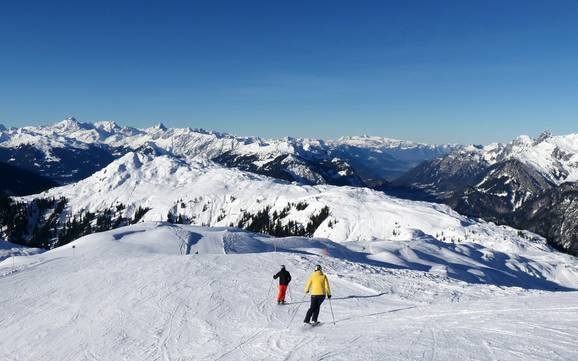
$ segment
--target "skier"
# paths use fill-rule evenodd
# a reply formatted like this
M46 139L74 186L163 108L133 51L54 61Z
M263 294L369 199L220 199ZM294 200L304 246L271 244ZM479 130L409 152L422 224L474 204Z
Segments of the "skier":
M285 296L287 288L291 280L291 276L289 272L285 269L285 265L281 265L281 269L278 273L273 276L273 280L279 278L279 288L277 296L277 303L280 304L285 304Z
M303 323L309 324L312 319L311 325L315 325L319 324L318 317L320 311L320 307L326 296L330 299L331 297L331 292L328 279L322 272L320 265L316 265L314 272L309 279L305 288L306 295L311 290L311 303Z

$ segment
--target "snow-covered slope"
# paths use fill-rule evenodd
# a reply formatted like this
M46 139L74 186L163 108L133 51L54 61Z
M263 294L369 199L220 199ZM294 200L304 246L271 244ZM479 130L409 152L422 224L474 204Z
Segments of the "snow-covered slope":
M225 165L289 180L295 180L313 184L336 184L359 185L363 180L372 181L376 179L392 178L423 160L432 158L451 151L455 146L435 146L375 137L352 137L331 141L289 138L265 140L257 137L239 137L223 133L187 128L168 128L161 124L145 129L122 127L111 121L97 122L93 124L79 122L73 118L69 118L50 126L0 130L0 160L15 162L26 168L37 168L43 170L56 162L68 164L70 169L80 173L80 164L71 162L69 158L81 158L91 170L88 154L81 154L83 149L94 153L98 150L113 158L130 150L149 148L182 157L201 159L213 159ZM58 172L47 172L62 181L71 182ZM107 159L103 153L99 157L101 168ZM36 154L33 161L29 160L31 152ZM74 176L72 181L83 178Z
M170 224L145 223L82 238L69 245L36 256L18 257L15 271L7 261L0 263L0 301L4 317L0 318L0 358L8 360L122 360L126 359L199 360L279 359L296 360L438 359L449 360L516 360L575 359L578 355L574 340L578 334L578 299L575 292L555 292L532 289L546 280L576 285L576 261L566 255L522 250L518 259L486 247L450 249L433 245L423 254L425 243L392 242L387 245L376 243L376 253L363 253L328 241L297 238L276 239L230 229L212 229ZM320 327L302 326L302 320L307 307L302 290L314 264L321 264L331 283L333 298L322 305ZM285 306L274 305L272 278L280 264L286 264L293 277ZM479 262L485 259L493 264L495 271L530 277L514 279L514 287L504 287L491 278L480 284L481 274L489 271ZM474 282L464 281L451 272L444 272L448 264ZM397 263L406 262L403 268L388 267L395 254ZM554 272L544 265L552 261L559 264L559 272ZM428 270L410 266L422 262L432 264Z
M308 234L318 237L326 237L338 242L351 241L367 241L377 239L406 240L421 235L450 242L473 240L482 242L505 238L520 238L516 230L496 227L491 224L475 222L460 215L444 205L398 199L366 188L326 186L307 186L289 183L232 169L224 168L209 164L183 161L166 156L157 157L136 153L129 153L87 179L74 184L52 189L39 195L19 198L28 202L38 198L68 199L64 212L69 219L87 212L97 213L121 208L125 218L131 218L138 209L150 209L141 219L147 221L160 221L180 219L187 223L211 226L238 226L252 230L284 235L278 228L301 228L289 234Z

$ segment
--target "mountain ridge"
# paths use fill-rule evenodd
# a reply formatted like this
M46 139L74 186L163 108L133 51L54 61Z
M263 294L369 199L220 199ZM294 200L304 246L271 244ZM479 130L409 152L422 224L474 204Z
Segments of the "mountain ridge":
M82 123L71 117L50 126L14 128L2 131L0 138L0 161L10 162L13 158L22 167L31 170L45 169L62 159L57 153L68 153L88 164L92 160L84 153L101 151L101 162L94 162L94 167L88 166L92 173L127 152L145 147L155 147L179 157L198 158L219 161L224 165L267 175L277 174L281 178L310 184L371 185L375 180L392 179L423 160L444 154L459 146L455 145L430 145L381 137L343 137L337 140L326 140L288 137L277 139L265 139L258 137L240 137L226 133L188 128L168 128L164 126L155 126L143 129L123 127L112 121L102 121L94 123ZM87 176L78 169L83 165L71 161L67 168L72 177L56 172L45 174L62 183L69 183ZM33 161L27 161L25 151L18 152L19 147L27 147L26 152L35 151L37 155ZM74 175L81 172L83 177Z
M578 256L578 230L572 231L557 232L552 229L552 224L561 224L563 217L557 208L568 209L566 204L555 204L552 200L565 198L560 193L572 194L559 189L566 184L575 184L578 179L578 134L556 136L547 130L536 137L520 136L505 145L496 143L483 147L466 147L435 159L425 161L393 182L396 187L404 186L422 191L449 205L462 214L533 231L547 237L553 246ZM540 204L549 204L549 209L539 211L540 217L535 216Z

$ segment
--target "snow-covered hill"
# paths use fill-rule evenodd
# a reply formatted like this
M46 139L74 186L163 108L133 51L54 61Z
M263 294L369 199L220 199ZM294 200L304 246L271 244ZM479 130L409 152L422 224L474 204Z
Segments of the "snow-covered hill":
M41 199L65 200L56 202L53 208L44 206L45 214L36 210L41 204L23 213L36 214L39 220L48 219L58 223L37 225L37 229L61 229L65 222L75 219L81 223L91 214L92 230L98 229L99 221L113 223L119 218L149 221L169 221L210 226L235 226L255 231L277 235L306 235L329 238L335 241L407 240L420 237L458 243L468 240L494 243L504 238L513 239L536 236L521 233L513 229L504 229L488 223L477 222L460 215L444 205L398 199L367 188L330 186L326 185L312 186L300 185L206 163L190 162L167 156L154 156L137 153L129 153L87 179L74 184L52 189L39 195L17 198L26 204L32 204ZM29 219L26 224L34 224Z
M126 359L199 360L280 359L293 360L366 360L371 359L516 360L577 359L575 339L578 334L578 299L575 292L553 292L548 290L578 286L576 259L562 254L541 251L528 242L527 248L512 243L512 254L472 243L464 245L435 244L421 241L339 245L327 240L299 238L278 239L225 228L212 229L162 223L143 223L108 232L87 236L69 245L35 256L18 257L15 270L7 260L0 264L0 302L4 317L0 317L0 358L8 360L122 360ZM315 328L301 325L308 304L304 302L303 287L315 264L321 264L331 283L333 298L323 304L320 316L322 326ZM276 306L271 276L281 264L285 264L293 276L285 306Z
M350 137L332 141L290 138L266 140L255 137L239 137L228 134L188 128L168 128L161 124L145 129L122 127L111 121L97 122L93 124L80 122L73 118L69 118L50 126L16 128L0 130L0 161L8 161L27 169L51 176L64 183L82 179L103 167L115 158L131 150L151 149L158 154L166 153L181 157L209 160L213 159L225 165L288 180L294 180L312 184L336 184L358 185L395 177L420 162L450 152L455 146L435 146L377 137Z

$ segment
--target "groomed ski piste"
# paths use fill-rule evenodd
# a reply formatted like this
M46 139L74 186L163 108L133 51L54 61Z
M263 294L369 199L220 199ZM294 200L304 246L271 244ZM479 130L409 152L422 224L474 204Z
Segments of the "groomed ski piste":
M335 243L326 239L274 238L231 228L207 228L158 222L147 222L81 238L68 245L41 254L20 256L0 262L0 360L9 360L424 360L577 360L578 356L578 269L576 258L551 251L538 243L504 240L500 251L479 243L452 244L423 239ZM334 297L322 305L319 327L305 326L302 321L309 303L302 290L315 264L320 264L330 281ZM293 276L285 306L278 306L273 299L276 287L271 280L283 263ZM334 325L330 305L336 315Z

